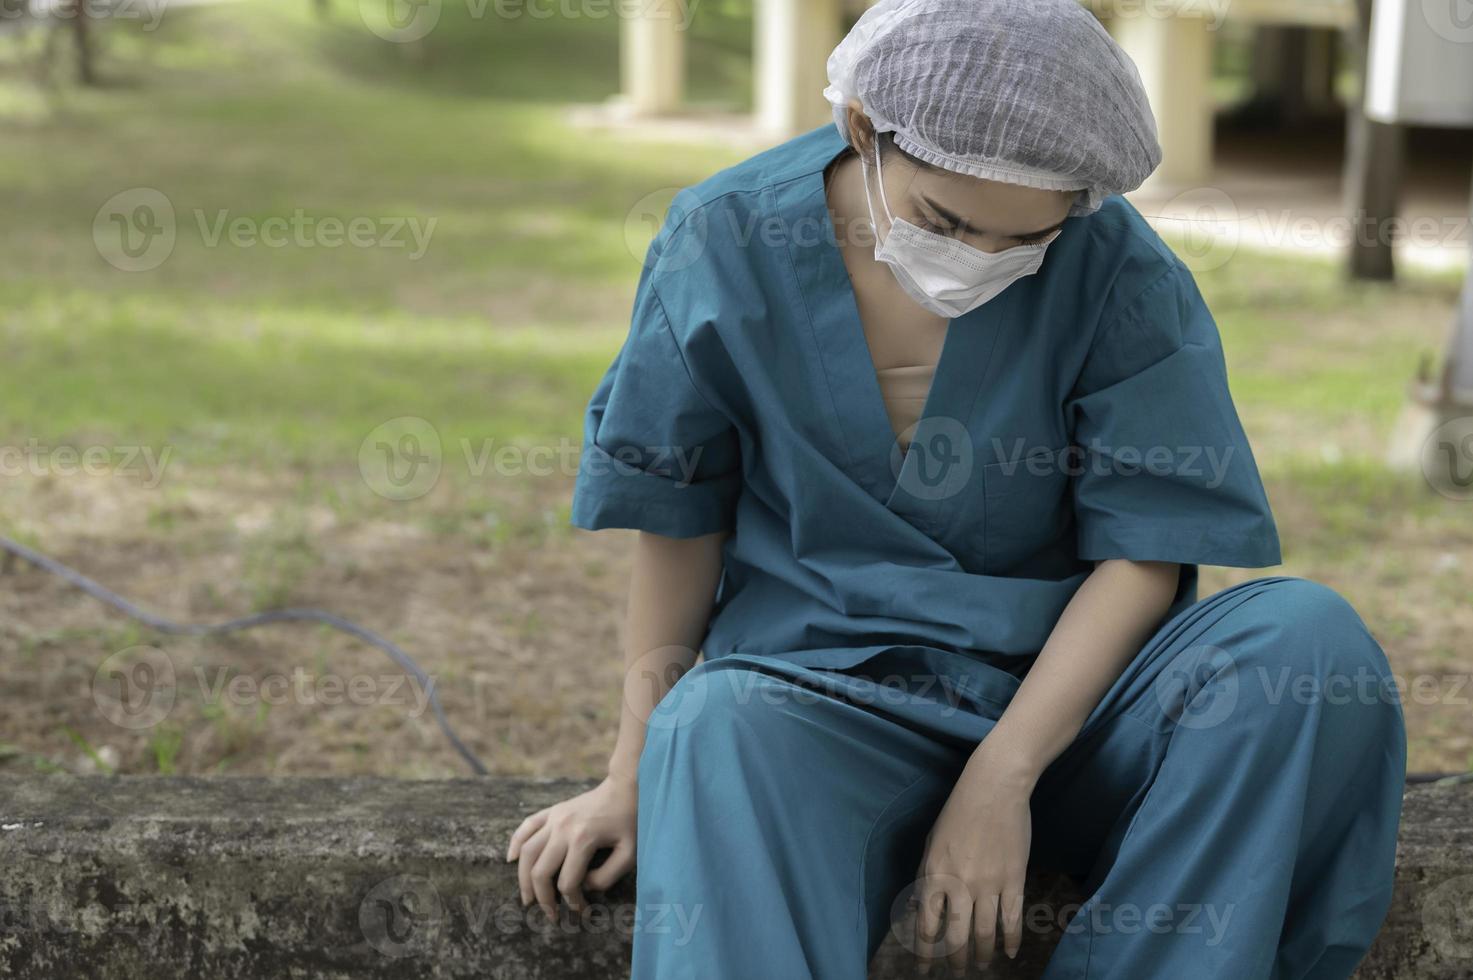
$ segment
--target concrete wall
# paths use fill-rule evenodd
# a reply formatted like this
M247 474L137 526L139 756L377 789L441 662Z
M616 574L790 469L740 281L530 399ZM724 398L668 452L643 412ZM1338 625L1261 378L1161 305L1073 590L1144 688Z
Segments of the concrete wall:
M584 788L586 784L502 779L445 781L94 778L42 776L0 779L0 977L165 980L173 978L448 978L598 980L627 976L634 893L627 884L597 902L589 915L554 926L519 905L514 868L501 860L509 835L523 816ZM1359 977L1377 980L1449 980L1473 976L1473 787L1416 789L1408 794L1400 854L1396 906ZM1034 879L1029 905L1039 926L1027 936L1021 961L994 972L1003 979L1035 976L1053 940L1041 925L1079 900L1066 880ZM876 979L916 975L909 955L890 942L875 964Z

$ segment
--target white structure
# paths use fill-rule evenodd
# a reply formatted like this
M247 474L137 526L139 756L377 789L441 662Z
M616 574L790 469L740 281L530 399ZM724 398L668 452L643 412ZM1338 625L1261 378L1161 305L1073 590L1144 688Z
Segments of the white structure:
M1461 24L1454 16L1455 4L1435 5L1413 0L1377 0L1374 9L1367 78L1366 115L1380 122L1453 127L1473 127L1473 17ZM1445 21L1433 20L1440 15Z
M832 109L821 94L827 84L826 63L829 54L842 38L841 0L756 0L755 71L757 125L762 131L784 136L806 131L832 119Z
M1473 129L1473 20L1459 20L1452 5L1425 4L1416 0L1377 0L1374 10L1367 77L1365 110L1368 117L1383 122ZM1473 407L1473 269L1469 273L1449 347L1444 374L1422 398L1436 409L1428 424L1442 424Z
M1213 46L1216 34L1227 22L1275 26L1296 26L1343 29L1354 27L1357 17L1355 0L1086 0L1137 65L1158 122L1164 162L1153 180L1172 186L1198 186L1210 182L1214 149L1212 92Z
M1211 84L1213 39L1224 21L1337 28L1353 27L1357 14L1354 0L1081 0L1097 12L1138 65L1159 124L1165 160L1156 178L1162 183L1195 186L1210 180L1213 149ZM756 124L764 134L779 139L825 123L832 115L822 96L826 58L841 36L845 7L853 14L867 6L864 0L756 0L755 50ZM686 0L626 0L624 27L624 85L626 101L635 114L647 116L673 113L683 100Z
M681 106L685 87L685 48L683 32L687 23L684 0L643 0L632 7L622 7L621 58L622 94L630 113L639 116L656 116L672 113Z

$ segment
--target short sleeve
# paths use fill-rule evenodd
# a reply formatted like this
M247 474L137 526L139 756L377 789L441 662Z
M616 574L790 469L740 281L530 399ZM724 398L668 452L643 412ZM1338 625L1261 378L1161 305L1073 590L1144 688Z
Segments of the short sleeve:
M699 390L654 289L647 280L641 284L629 337L593 395L586 414L584 440L574 492L571 523L585 529L630 528L676 538L689 538L731 529L741 479L739 444L734 428Z
M1230 396L1218 330L1187 269L1178 262L1108 321L1096 337L1068 407L1075 458L1074 496L1080 557L1091 562L1115 558L1259 568L1280 563L1279 539L1258 470Z

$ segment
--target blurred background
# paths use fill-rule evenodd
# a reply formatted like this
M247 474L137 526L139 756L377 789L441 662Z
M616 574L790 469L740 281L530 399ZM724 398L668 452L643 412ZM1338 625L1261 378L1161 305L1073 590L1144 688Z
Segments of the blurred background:
M498 773L590 775L603 770L619 711L620 624L629 537L571 531L567 523L584 404L622 340L644 250L677 189L825 119L823 57L864 5L811 0L0 0L0 533L53 555L150 608L187 621L215 621L279 606L323 606L386 634L419 658L466 742ZM1235 397L1266 477L1284 541L1285 573L1322 580L1348 596L1386 647L1403 686L1414 770L1473 769L1473 444L1446 435L1471 431L1451 332L1468 263L1473 140L1461 117L1428 127L1425 106L1361 115L1371 5L1333 0L1138 1L1096 7L1140 67L1161 123L1166 165L1133 199L1194 269L1223 332ZM318 627L280 626L218 639L161 638L20 561L0 559L0 771L449 775L464 772L411 682L380 652ZM1473 15L1465 0L1388 5L1423 20L1467 65L1473 57ZM1263 573L1207 569L1203 592ZM1434 76L1456 95L1457 64ZM1444 446L1449 472L1428 469Z

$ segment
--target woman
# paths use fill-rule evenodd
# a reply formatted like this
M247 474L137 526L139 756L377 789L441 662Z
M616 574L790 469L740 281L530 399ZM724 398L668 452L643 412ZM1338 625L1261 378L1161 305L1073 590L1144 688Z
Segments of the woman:
M1260 567L1280 562L1265 492L1229 396L1218 334L1188 271L1118 194L1138 187L1160 161L1153 120L1133 65L1075 0L886 0L866 13L829 62L837 126L800 137L684 192L650 251L627 342L592 400L572 519L578 527L638 529L626 640L626 708L608 777L597 789L528 818L511 840L526 903L582 905L639 863L634 975L640 978L862 977L877 945L914 904L913 949L956 970L1019 949L1029 862L1078 875L1090 895L1050 962L1046 977L1345 978L1364 953L1389 906L1404 767L1404 734L1384 655L1353 611L1329 589L1297 579L1263 578L1196 601L1197 564Z

